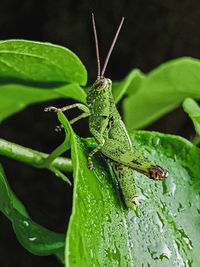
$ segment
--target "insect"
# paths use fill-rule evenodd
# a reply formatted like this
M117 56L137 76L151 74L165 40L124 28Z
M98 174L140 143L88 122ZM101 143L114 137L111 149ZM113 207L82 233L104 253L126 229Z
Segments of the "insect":
M87 102L88 106L78 103L60 108L52 107L52 106L45 108L45 111L63 112L76 107L83 111L81 115L71 121L71 124L82 118L89 117L89 128L91 133L98 143L97 147L89 153L88 162L89 169L92 170L93 166L92 158L96 152L101 151L110 161L112 163L113 169L119 182L126 204L130 207L138 205L138 201L136 191L133 175L133 169L144 174L148 177L155 180L164 180L168 175L168 171L165 169L155 164L144 156L132 143L125 126L117 109L112 94L112 81L104 76L105 71L112 51L117 39L123 23L124 19L123 17L122 19L109 50L102 69L101 71L97 36L94 17L92 13L92 19L95 43L98 72L96 81L90 89L87 96ZM130 182L131 180L132 196L127 186ZM56 128L59 130L63 126Z
M137 210L136 209L140 204L139 197L137 193L136 182L135 184L134 175L134 169L131 168L122 164L115 162L109 159L107 159L107 160L111 166L116 178L117 178L120 189L125 203L127 207L133 210Z

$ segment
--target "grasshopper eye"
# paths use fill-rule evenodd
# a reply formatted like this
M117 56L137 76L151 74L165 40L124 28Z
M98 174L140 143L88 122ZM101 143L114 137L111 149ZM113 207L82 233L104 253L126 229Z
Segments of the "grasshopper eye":
M98 83L95 84L95 88L99 90L105 89L106 88L108 84L108 80L103 78L104 79L102 79L96 82Z

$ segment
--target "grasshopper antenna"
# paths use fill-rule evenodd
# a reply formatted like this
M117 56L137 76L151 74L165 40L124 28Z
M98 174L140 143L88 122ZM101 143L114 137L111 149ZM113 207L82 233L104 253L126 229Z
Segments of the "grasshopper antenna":
M92 12L92 20L93 28L95 43L96 52L97 64L97 70L98 68L97 76L100 77L100 59L99 54L98 41L96 29L94 15Z
M124 18L123 16L119 26L114 38L110 48L109 50L106 58L105 61L101 74L101 77L103 77L108 63L109 59L115 44L117 39L123 23L124 19Z

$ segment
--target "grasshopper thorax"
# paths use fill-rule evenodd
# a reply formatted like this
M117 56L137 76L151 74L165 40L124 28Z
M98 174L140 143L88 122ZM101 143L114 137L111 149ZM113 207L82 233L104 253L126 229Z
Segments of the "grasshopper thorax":
M94 89L99 90L106 90L110 88L111 88L112 82L110 79L103 77L98 77L93 86Z

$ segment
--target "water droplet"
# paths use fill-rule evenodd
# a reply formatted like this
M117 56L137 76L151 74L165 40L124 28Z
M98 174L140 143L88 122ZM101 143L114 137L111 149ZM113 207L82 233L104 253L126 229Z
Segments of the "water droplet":
M163 221L162 223L161 218L159 214L157 212L154 216L154 219L156 226L157 224L161 233L163 232Z
M193 249L193 245L192 242L185 232L182 228L178 228L177 230L178 230L182 237L182 240L184 240L188 247L188 248L192 250ZM178 243L177 245L179 245Z
M196 197L196 205L198 213L200 213L200 194L197 194Z
M176 189L176 184L174 183L172 183L172 186L171 191L173 197Z
M108 216L105 217L105 218L107 222L111 222L111 218Z
M90 249L90 254L92 259L94 256L92 249Z
M23 221L23 222L25 226L29 226L29 222L27 221Z
M138 193L139 197L139 200L145 200L143 201L147 200L147 197L140 191L139 195Z
M177 160L177 156L178 155L174 154L174 161L176 162L178 159Z
M179 266L182 266L180 267L185 266L184 262L180 254L179 255L178 247L177 243L174 241L173 240L173 245L175 249L176 254L178 263L179 263ZM180 245L179 246L180 248Z
M193 248L192 243L190 239L186 237L183 238L183 239L186 243L187 244L189 249L192 250Z
M31 237L27 239L29 239L29 241L34 241L38 238L36 237Z
M183 212L185 209L185 207L180 203L179 202L178 212Z
M160 143L160 138L157 138L157 137L153 139L153 144L155 145L159 145Z
M173 181L173 178L171 177L167 177L169 178L163 181L163 194L167 194L171 196L174 196L176 189L176 185Z
M165 258L170 259L170 258L172 254L171 250L168 248L166 244L161 242L157 242L156 244L150 247L149 246L149 251L153 259L161 259Z

